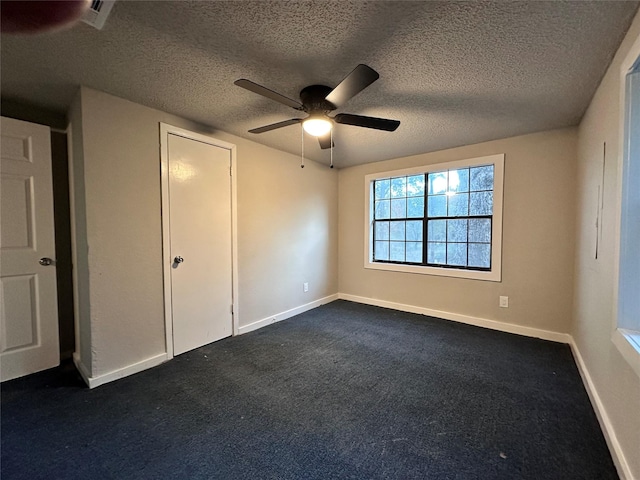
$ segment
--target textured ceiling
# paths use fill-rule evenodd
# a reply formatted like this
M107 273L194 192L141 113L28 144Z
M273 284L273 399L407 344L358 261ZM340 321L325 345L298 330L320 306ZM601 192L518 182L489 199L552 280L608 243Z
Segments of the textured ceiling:
M80 84L166 111L295 154L300 154L300 126L291 126L259 135L246 133L248 129L299 116L298 112L233 85L234 80L244 77L296 100L301 89L310 84L336 85L360 62L377 69L381 78L337 111L401 120L398 131L390 133L344 125L336 125L334 159L337 167L348 166L577 124L638 8L638 2L592 1L459 2L267 1L166 1L150 2L117 0L102 32L82 23L60 33L32 36L1 36L1 91L3 98L26 102L65 112ZM330 154L309 137L305 144L305 156L328 164Z

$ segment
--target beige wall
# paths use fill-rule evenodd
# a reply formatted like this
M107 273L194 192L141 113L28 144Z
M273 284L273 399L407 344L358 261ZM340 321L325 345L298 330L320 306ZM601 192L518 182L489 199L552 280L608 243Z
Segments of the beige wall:
M73 270L75 323L75 354L84 366L88 375L93 375L91 345L90 300L86 213L84 177L84 145L83 141L81 96L80 92L72 104L68 114L70 123L69 136L70 145L69 152L69 189L71 216L71 241Z
M339 287L341 293L360 296L557 332L568 332L570 327L573 272L573 246L575 203L576 129L564 129L523 136L348 168L340 171L339 188L340 217L339 222ZM364 178L366 174L495 154L505 153L502 282L494 282L364 269ZM509 308L498 308L499 295L509 295Z
M636 18L594 97L579 129L577 184L577 196L578 200L575 272L574 322L572 334L604 406L627 462L633 479L640 479L640 379L621 355L610 339L613 328L615 250L619 239L616 235L615 228L619 213L616 206L619 189L617 170L620 157L620 67L633 42L640 34L640 13ZM602 177L604 141L607 145L602 238L598 260L594 259L597 189Z
M214 132L174 116L83 87L80 96L81 112L71 111L74 132L82 130L81 154L74 155L83 186L77 182L73 189L84 188L84 199L76 199L75 214L86 212L86 240L89 252L78 252L88 260L83 289L88 289L90 309L80 309L81 332L90 331L90 352L85 344L86 337L81 334L83 363L92 367L91 375L98 376L145 360L165 352L163 292L159 124L164 122L214 137L237 145L238 237L240 325L246 325L337 292L337 172L310 161L302 170L297 157L218 131ZM309 282L310 291L303 294L302 281Z
M305 169L300 168L300 158L292 155L232 136L214 134L219 138L238 145L238 228L240 325L244 326L338 292L338 230L338 173L324 165L305 160ZM309 282L309 293L303 293L303 282Z

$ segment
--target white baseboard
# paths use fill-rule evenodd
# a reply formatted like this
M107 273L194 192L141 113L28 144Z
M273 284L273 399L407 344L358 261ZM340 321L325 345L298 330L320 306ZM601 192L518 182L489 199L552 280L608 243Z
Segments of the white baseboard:
M620 445L611 422L600 397L597 391L581 354L572 336L570 339L570 345L580 374L604 435L605 439L610 451L615 465L621 480L634 480L631 470Z
M91 377L87 369L84 364L83 364L79 354L77 352L73 352L72 357L74 363L77 369L84 381L89 387L90 383L90 379Z
M83 379L90 389L94 388L121 378L135 374L163 363L168 360L167 354L163 353L128 366L100 375L93 377L89 375L87 370L77 353L73 353L73 357L74 363Z
M238 334L244 334L271 324L287 319L327 303L329 303L338 299L338 294L335 294L328 296L300 306L277 314L272 315L244 326L240 326L238 330Z
M338 298L346 300L371 305L430 316L500 331L562 343L570 343L571 338L569 334L551 331L506 323L498 321L438 310L364 297L347 294L339 293Z

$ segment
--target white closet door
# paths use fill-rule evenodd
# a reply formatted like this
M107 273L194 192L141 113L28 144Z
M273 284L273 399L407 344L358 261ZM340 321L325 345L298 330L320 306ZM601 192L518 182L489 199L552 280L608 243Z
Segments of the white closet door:
M169 133L168 140L170 227L171 275L171 287L174 354L179 354L232 335L232 248L230 150Z

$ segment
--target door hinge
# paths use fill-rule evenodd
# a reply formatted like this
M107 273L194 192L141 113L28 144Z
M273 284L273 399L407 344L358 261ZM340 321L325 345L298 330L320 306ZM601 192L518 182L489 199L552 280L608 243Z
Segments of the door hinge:
M232 314L234 313L233 308L233 304L231 304L230 309L231 314Z
M231 177L232 175L232 168L230 165L229 169L229 173Z

